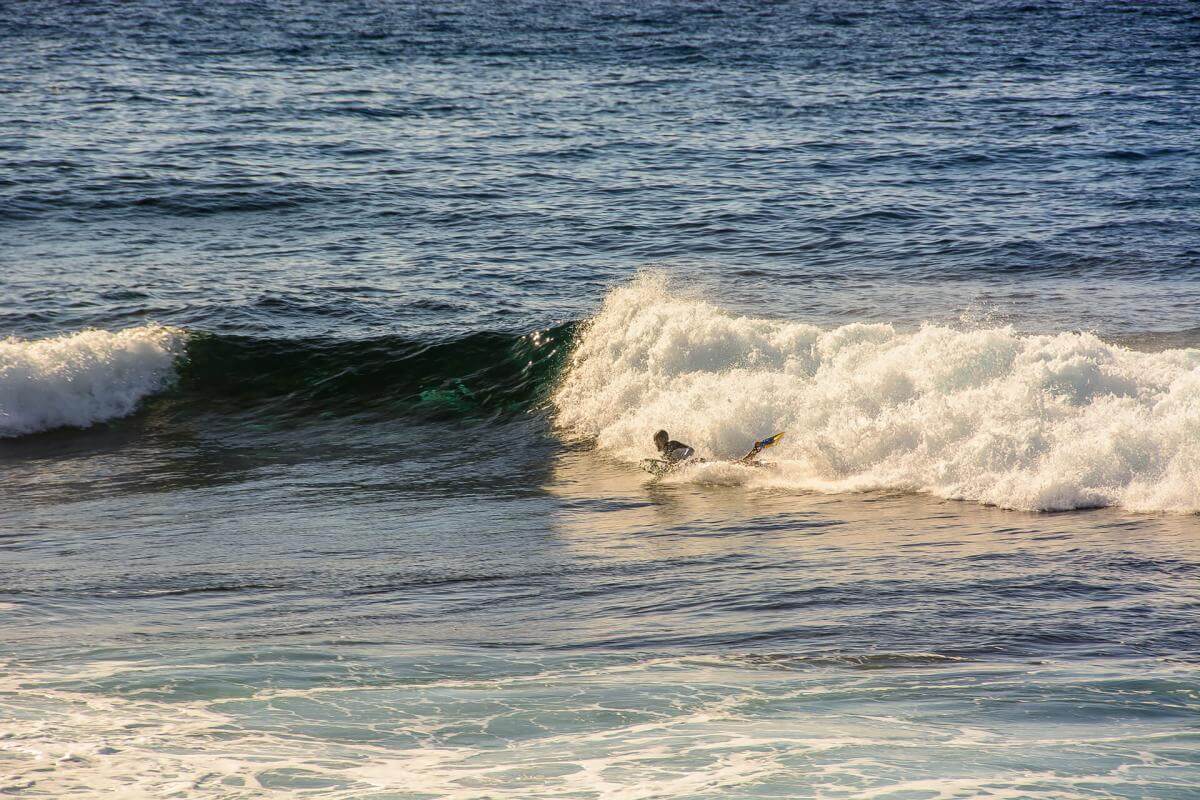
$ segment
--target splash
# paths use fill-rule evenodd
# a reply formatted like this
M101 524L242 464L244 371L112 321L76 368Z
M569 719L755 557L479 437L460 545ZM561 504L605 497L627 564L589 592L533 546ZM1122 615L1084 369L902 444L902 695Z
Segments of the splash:
M152 324L116 332L92 330L33 341L10 338L0 341L0 438L18 436L66 426L83 427L131 414L145 397L163 389L173 380L175 360L183 351L184 333L177 329Z
M1136 511L1200 512L1200 350L1180 349L1148 354L1110 344L1091 334L1020 335L1010 327L968 330L932 325L907 333L885 324L851 324L828 330L797 322L736 316L698 298L678 294L661 276L647 275L613 291L580 336L568 370L553 398L559 427L592 438L612 455L632 461L648 455L650 433L659 428L715 457L739 456L755 438L782 429L790 434L772 453L780 468L769 473L718 464L689 471L690 480L750 483L816 491L901 490L1025 510L1062 510L1113 505Z

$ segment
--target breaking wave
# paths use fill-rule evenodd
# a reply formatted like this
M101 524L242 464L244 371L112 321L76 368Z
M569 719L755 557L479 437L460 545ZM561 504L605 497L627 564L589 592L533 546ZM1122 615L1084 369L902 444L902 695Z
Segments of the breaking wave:
M574 327L570 324L525 335L483 332L437 341L388 336L359 340L328 338L282 339L186 332L181 329L150 325L117 332L95 330L34 341L11 339L0 342L0 437L18 436L63 427L84 427L126 416L146 405L179 413L250 411L281 419L297 416L375 413L476 418L523 412L547 400Z
M741 455L752 440L781 429L790 433L770 454L778 468L758 471L716 462L691 468L671 479L833 492L880 490L919 492L1022 510L1062 510L1113 505L1136 511L1200 512L1200 348L1138 352L1085 333L1025 335L1008 328L962 329L930 324L911 332L883 324L851 324L828 330L798 322L738 316L673 288L661 275L645 275L611 292L596 317L524 335L480 332L437 341L391 336L359 340L327 338L278 339L198 333L153 324L116 332L93 330L39 340L0 340L0 437L15 437L61 427L89 427L149 407L184 414L247 410L274 418L373 413L487 419L538 409L549 400L560 430L593 438L601 449L632 462L649 454L649 433L663 427L714 459Z
M790 433L771 453L779 468L767 471L711 463L686 470L678 480L750 483L816 491L901 490L1026 510L1063 510L1111 505L1139 511L1200 512L1200 349L1135 352L1086 333L1022 335L1009 328L962 330L931 324L907 333L885 324L850 324L827 331L804 323L736 316L700 299L678 295L661 276L647 275L611 292L599 313L581 331L566 374L553 399L559 427L595 439L601 448L630 462L648 455L650 434L660 427L714 458L739 456L755 438L783 429Z
M144 398L165 388L174 379L174 363L183 348L185 336L179 329L150 325L117 332L93 330L33 341L10 338L0 341L0 438L18 436L64 426L85 427L132 413Z

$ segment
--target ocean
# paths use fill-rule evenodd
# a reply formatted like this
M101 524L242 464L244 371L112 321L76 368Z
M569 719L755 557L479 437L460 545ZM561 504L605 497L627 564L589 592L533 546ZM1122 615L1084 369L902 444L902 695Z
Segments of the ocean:
M650 800L654 798L1195 799L1200 793L1200 15L1192 2L617 2L293 0L6 3L0 3L0 794L22 797ZM638 469L660 427L707 459L657 479ZM757 439L782 431L761 469L729 464Z

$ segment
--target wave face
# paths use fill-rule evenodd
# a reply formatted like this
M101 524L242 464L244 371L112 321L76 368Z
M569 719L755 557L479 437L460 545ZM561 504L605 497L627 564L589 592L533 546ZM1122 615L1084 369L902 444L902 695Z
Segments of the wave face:
M613 291L581 336L566 377L553 398L560 427L595 438L601 448L629 461L648 455L651 434L660 427L715 458L740 456L754 439L781 429L790 433L770 454L780 468L767 473L720 463L685 471L678 480L751 483L821 491L902 490L1025 510L1061 510L1112 505L1140 511L1200 512L1200 349L1180 349L1148 354L1109 344L1090 334L1020 335L1009 328L962 330L932 325L907 333L885 324L852 324L828 330L805 324L732 315L700 299L678 295L660 276L645 276Z
M546 399L572 335L571 324L523 335L481 332L440 341L392 336L353 340L326 338L269 339L245 336L198 334L189 341L186 360L180 367L180 397L206 406L212 404L262 408L284 416L294 413L349 414L374 411L456 417L472 417L527 411Z
M0 341L0 437L11 437L67 426L82 427L131 414L144 398L165 388L173 381L175 359L182 353L185 337L179 329L150 325L117 332L93 330L33 341L11 338Z
M350 414L370 411L444 417L475 417L522 412L544 402L556 377L573 329L570 324L528 334L476 333L440 342L391 336L360 340L309 338L277 339L187 332L176 328L148 326L117 332L96 330L35 341L9 339L0 344L0 436L11 437L62 427L82 427L130 415L147 399L180 412L255 411L275 417Z

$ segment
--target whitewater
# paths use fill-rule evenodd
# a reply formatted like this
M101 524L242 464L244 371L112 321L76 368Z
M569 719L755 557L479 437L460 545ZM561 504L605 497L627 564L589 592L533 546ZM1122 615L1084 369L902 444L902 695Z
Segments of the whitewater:
M827 329L795 321L740 316L672 285L664 275L646 274L612 291L580 335L565 376L553 397L556 423L563 432L593 438L600 449L631 464L650 454L649 435L661 427L714 458L742 455L749 442L780 429L790 433L770 454L779 467L769 472L720 464L700 465L682 472L675 480L822 492L911 491L1021 510L1056 511L1114 505L1131 511L1195 513L1200 505L1200 349L1136 352L1082 331L1024 335L1011 327L975 328L928 324L907 332L888 324L849 324Z
M66 426L82 428L132 414L143 399L166 388L174 378L177 358L184 354L185 332L168 326L146 325L115 332L95 329L32 341L11 337L0 341L0 438L18 436Z

